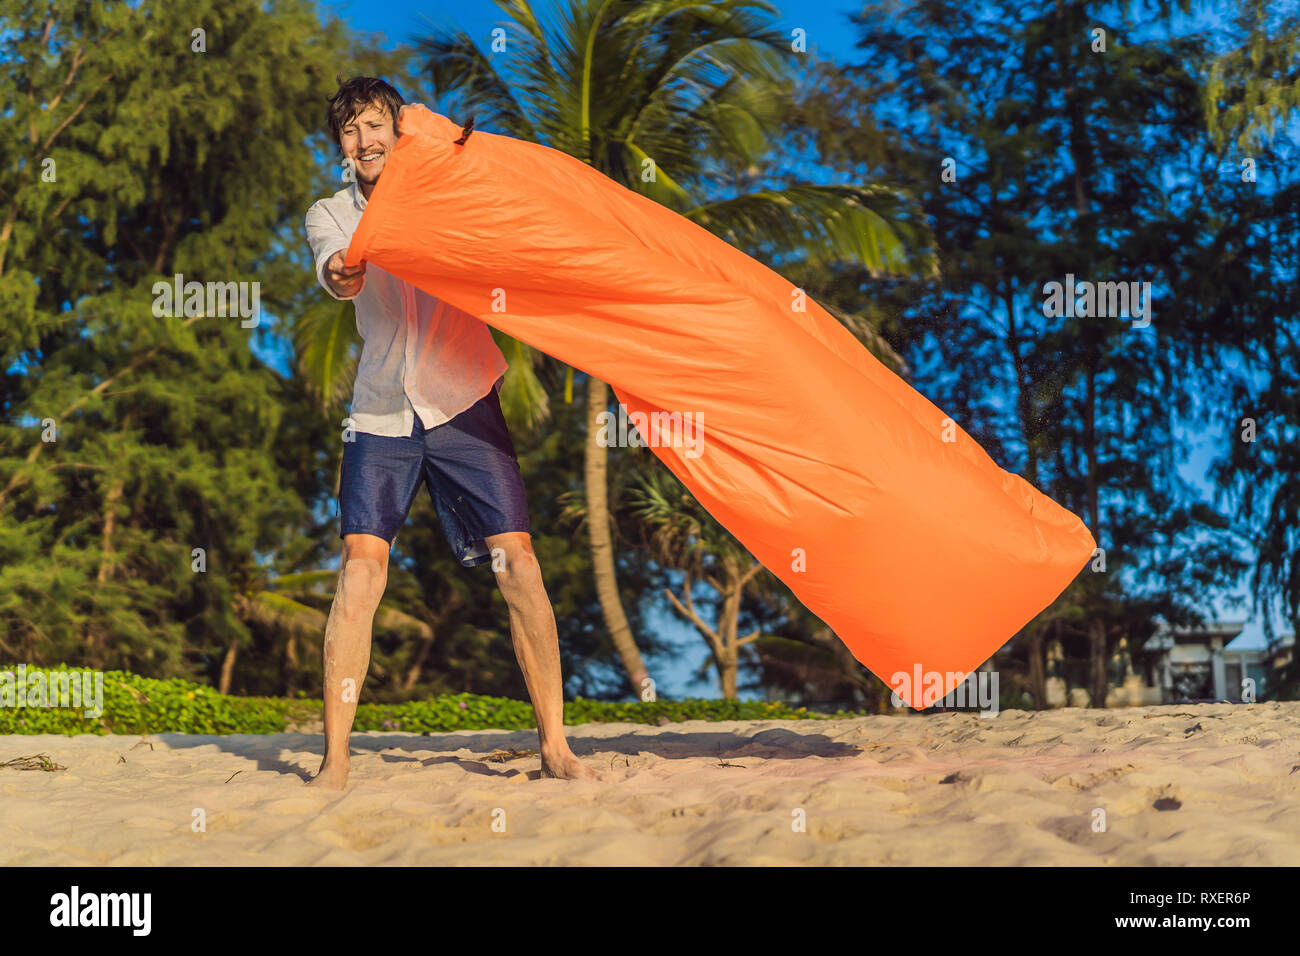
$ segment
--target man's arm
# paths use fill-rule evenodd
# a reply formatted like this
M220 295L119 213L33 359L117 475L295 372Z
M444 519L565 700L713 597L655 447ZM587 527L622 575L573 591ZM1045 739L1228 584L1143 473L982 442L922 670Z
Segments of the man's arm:
M365 262L349 269L343 265L344 258L350 239L330 214L317 202L306 213L306 232L316 263L317 278L324 289L335 299L348 300L355 298L363 289L365 280Z

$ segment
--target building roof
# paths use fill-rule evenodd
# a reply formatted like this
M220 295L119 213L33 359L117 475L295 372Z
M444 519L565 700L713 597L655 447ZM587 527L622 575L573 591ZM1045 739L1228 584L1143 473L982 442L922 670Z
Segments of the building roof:
M1223 638L1225 646L1240 635L1246 625L1246 621L1216 621L1199 628L1171 628L1162 620L1155 631L1143 644L1142 649L1147 651L1167 649L1177 645L1208 645L1213 638Z

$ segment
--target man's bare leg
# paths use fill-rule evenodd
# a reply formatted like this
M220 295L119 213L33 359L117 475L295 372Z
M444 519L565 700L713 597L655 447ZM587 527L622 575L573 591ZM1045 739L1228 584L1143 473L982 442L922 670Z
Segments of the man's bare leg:
M330 789L343 789L350 769L349 739L361 691L369 666L373 618L384 592L390 544L377 536L362 534L345 535L339 574L324 637L324 725L326 748L322 766L308 784Z
M508 606L513 645L532 703L537 721L543 776L570 779L604 780L603 776L582 764L571 751L564 735L562 682L557 629L552 606L544 586L540 569L532 548L530 534L523 532L512 532L488 537L484 540L494 555L493 565L499 587Z

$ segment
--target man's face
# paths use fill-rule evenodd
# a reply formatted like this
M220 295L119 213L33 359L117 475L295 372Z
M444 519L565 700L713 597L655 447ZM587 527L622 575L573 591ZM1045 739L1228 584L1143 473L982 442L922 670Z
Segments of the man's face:
M397 142L395 119L381 106L372 104L349 121L340 131L340 146L345 157L352 160L358 182L373 185L378 179L384 167L388 154Z

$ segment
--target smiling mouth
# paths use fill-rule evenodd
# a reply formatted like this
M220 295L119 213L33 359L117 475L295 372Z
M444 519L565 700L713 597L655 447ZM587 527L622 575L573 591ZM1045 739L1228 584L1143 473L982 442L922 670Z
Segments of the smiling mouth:
M357 158L361 166L370 166L382 158L383 154L382 152L375 152L377 153L363 154Z

